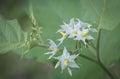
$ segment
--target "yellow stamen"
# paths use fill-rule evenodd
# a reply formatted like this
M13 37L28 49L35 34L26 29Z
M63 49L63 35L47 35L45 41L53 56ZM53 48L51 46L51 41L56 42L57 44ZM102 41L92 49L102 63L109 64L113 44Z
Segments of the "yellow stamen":
M63 36L67 35L63 32L61 32L59 33Z
M68 65L69 61L69 59L67 57L64 61L64 64L67 65Z
M76 30L73 31L74 34L78 34L78 31Z
M87 36L88 32L84 32L80 35L83 37Z
M53 51L54 51L54 48L51 48L48 50Z

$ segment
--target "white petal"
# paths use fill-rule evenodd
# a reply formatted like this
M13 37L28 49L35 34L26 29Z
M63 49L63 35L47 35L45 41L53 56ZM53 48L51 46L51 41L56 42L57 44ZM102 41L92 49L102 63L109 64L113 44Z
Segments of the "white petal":
M89 26L87 27L89 28L93 25L86 23L85 22L85 26Z
M74 29L79 30L80 30L80 25L78 24L76 25L74 25Z
M82 33L87 32L89 32L89 29L82 29Z
M71 27L67 27L66 32L66 34L70 35L68 34L72 33L73 29Z
M73 38L74 36L74 34L72 33L67 37L69 38Z
M64 39L64 35L62 38L58 39L59 43L58 46L62 44L65 38Z
M52 54L52 52L47 52L43 54L49 55L47 54Z
M74 25L74 18L70 19L70 24L68 25Z
M63 54L64 57L67 58L70 56L70 55L67 50L66 47L64 47Z
M79 68L79 67L75 62L74 60L73 62L69 62L69 66L73 68Z
M95 39L91 36L90 35L86 36L86 39L90 40Z
M90 28L90 31L94 32L98 32L96 31L98 30Z
M66 67L66 65L65 67L64 62L61 62L61 66L62 72Z
M84 38L83 40L82 40L86 47L86 45L87 44Z
M50 59L56 54L54 53L51 55L50 55L48 59Z
M59 57L54 57L54 59L56 59L60 61L62 56L57 56Z
M65 31L63 29L59 29L57 32L57 33L60 32Z
M74 60L77 56L78 57L79 54L75 55L71 55L70 60Z
M57 47L55 43L53 43L55 42L49 39L50 42L49 43L52 47L56 48Z

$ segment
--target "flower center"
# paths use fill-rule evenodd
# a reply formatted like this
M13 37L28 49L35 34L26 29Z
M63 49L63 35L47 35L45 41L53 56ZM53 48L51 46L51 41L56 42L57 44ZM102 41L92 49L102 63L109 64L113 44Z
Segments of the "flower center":
M67 57L64 61L64 64L67 65L68 65L69 61L69 59Z
M76 30L73 31L74 34L78 34L78 31Z
M84 32L80 35L83 37L87 36L88 32Z
M51 48L48 50L53 51L54 51L54 48Z

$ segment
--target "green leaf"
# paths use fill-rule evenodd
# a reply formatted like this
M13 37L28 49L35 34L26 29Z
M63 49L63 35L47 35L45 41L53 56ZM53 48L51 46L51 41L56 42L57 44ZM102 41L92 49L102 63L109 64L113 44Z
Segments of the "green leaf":
M120 58L120 52L119 54L120 46L120 36L119 35L120 29L119 25L120 27L120 23L115 29L111 31L103 30L102 29L100 44L100 51L101 55L100 53L101 57L101 58L103 62L106 66L110 68L110 67L114 66L117 61L118 63L118 61Z
M22 46L25 40L26 36L26 34L22 32L20 27L16 20L6 20L1 17L0 18L0 53L5 53L11 50L13 50Z
M120 11L119 12L120 5L120 1L118 0L112 1L114 0L104 0L104 5L100 16L99 27L105 29L111 30L115 28L115 27L119 25L120 21L120 15L119 17Z
M77 0L71 1L67 0L63 1L65 0L55 1L51 0L47 1L46 0L44 1L36 0L33 2L34 12L35 10L35 15L38 20L42 25L44 22L45 26L47 24L49 24L49 26L52 24L54 24L56 25L56 23L62 24L60 23L64 21L67 22L68 22L70 18L79 18L83 21L90 23L95 27L96 27L100 26L99 27L104 29L111 30L115 28L120 22L120 18L119 13L120 15L119 7L120 9L120 1L118 0L112 1L114 0Z
M71 18L79 18L83 21L89 23L93 25L93 27L97 28L98 26L103 29L107 29L102 31L101 41L100 46L100 50L101 54L100 54L102 61L105 65L108 68L112 67L115 63L120 57L119 53L119 46L120 48L119 42L120 38L119 37L119 25L120 25L119 21L120 15L119 17L120 12L119 7L120 9L120 2L119 0L115 0L113 3L113 0L48 0L32 0L34 15L38 23L43 28L42 32L43 30L42 36L45 43L48 44L48 43L47 39L51 39L55 41L57 41L55 40L61 37L61 36L55 32L59 29L59 25L63 24L63 21L67 23L68 23ZM16 48L17 47L21 46L21 41L23 44L24 36L24 35L19 26L15 20L9 21L7 21L1 18L0 21L0 43L1 41L0 50L1 52L5 52ZM98 65L91 62L82 58L78 58L77 63L80 63L80 69L73 69L73 77L71 77L67 74L67 70L63 73L60 72L60 69L56 70L53 71L53 76L52 74L51 79L98 79L102 79L105 73L104 72ZM45 56L44 53L48 51L47 50L42 48L36 47L32 49L31 50L25 57L29 58L33 58L37 60L38 61L43 62L47 61L48 56ZM75 45L75 42L70 40L66 40L63 46L65 46L69 49L73 50ZM96 59L95 54L94 52L86 48L80 53L82 53L95 59ZM106 30L110 30L113 29L112 31L108 31ZM6 26L7 27L2 27L2 26ZM22 55L21 53L20 51L20 55ZM94 37L96 37L95 34Z
M97 28L98 26L103 29L107 29L103 31L102 32L100 47L101 57L102 61L105 65L108 68L112 67L115 62L120 58L120 54L119 56L118 53L119 44L117 49L113 47L118 45L117 44L119 41L119 36L116 36L116 34L120 32L118 32L118 27L117 27L120 23L118 22L120 22L118 14L120 14L119 8L120 6L120 1L118 0L114 1L114 2L111 0L107 1L109 0L61 0L57 1L51 0L43 0L45 1L39 0L34 0L33 2L32 0L34 15L39 25L43 27L43 31L42 36L45 43L48 44L48 43L47 39L51 39L55 41L62 36L56 33L60 26L59 25L63 24L63 21L67 23L68 23L71 18L79 18L83 21L89 23L93 25L93 27ZM60 72L60 67L58 70L54 70L52 75L51 78L52 79L81 79L102 79L105 74L106 74L101 68L101 67L96 64L89 61L83 58L78 58L78 63L80 63L80 69L73 69L73 77L71 77L69 76L67 71L66 71L63 73ZM40 48L36 47L38 48L33 48L27 55L26 53L26 57L35 59L38 61L43 62L47 61L47 57L49 56L45 56L44 53L48 51L47 50ZM90 49L85 48L81 53L82 53L93 58L94 59L96 59L96 55L94 51ZM73 50L75 45L75 42L70 40L66 40L63 46L65 46L69 49ZM112 32L108 31L106 30L113 30ZM113 35L114 38L113 39L111 35ZM114 54L114 50L115 52L115 57ZM96 35L93 36L96 37ZM116 42L111 42L114 41ZM109 57L110 55L110 59Z

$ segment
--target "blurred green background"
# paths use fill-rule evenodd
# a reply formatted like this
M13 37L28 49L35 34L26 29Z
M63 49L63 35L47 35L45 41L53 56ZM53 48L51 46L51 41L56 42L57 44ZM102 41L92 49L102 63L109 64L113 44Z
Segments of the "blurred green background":
M30 15L29 7L29 3L32 3L33 10L35 18L39 26L42 27L42 32L41 36L44 41L44 43L48 44L48 40L46 39L52 39L55 41L62 36L56 33L60 26L64 22L68 23L71 18L78 18L85 22L92 24L92 27L96 28L97 30L98 26L102 29L100 41L100 55L103 63L116 77L118 79L120 78L120 45L120 41L119 43L120 37L119 33L120 31L120 0L0 0L0 79L109 79L109 78L103 70L96 64L92 62L80 57L77 59L77 63L79 63L80 67L80 69L72 69L73 75L74 76L70 77L67 71L66 71L62 73L61 72L60 68L56 69L54 69L54 60L47 60L48 56L45 56L44 53L47 52L47 49L39 47L35 47L30 50L24 57L25 58L21 58L23 51L21 51L21 47L24 43L27 37L27 32L28 34L31 30L32 25L29 17ZM95 51L90 47L86 48L88 49L83 48L82 54L89 56L95 59L96 57ZM73 50L75 47L75 42L71 40L65 40L64 44L67 48ZM96 34L92 34L94 38L96 38ZM96 39L92 42L96 43Z

